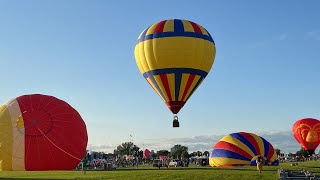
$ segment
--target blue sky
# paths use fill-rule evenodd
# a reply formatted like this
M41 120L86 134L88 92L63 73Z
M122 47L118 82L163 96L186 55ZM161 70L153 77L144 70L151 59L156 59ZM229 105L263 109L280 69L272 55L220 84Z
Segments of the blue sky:
M252 132L261 135L272 135L271 139L279 139L285 134L289 139L285 142L274 140L277 144L270 142L285 151L294 151L300 148L293 138L290 131L294 122L301 118L310 117L320 119L320 60L320 44L319 1L249 1L174 1L166 0L155 3L148 1L52 1L28 1L0 0L0 67L2 76L0 102L4 103L20 95L36 93L51 95L64 100L78 110L87 125L90 149L110 151L123 142L133 140L139 147L158 150L164 148L168 149L176 144L188 145L190 150L209 150L221 136L240 131ZM217 51L215 62L208 76L179 113L180 128L172 128L172 114L166 106L141 75L136 65L133 52L137 37L146 27L160 20L178 18L194 21L206 28L215 40Z

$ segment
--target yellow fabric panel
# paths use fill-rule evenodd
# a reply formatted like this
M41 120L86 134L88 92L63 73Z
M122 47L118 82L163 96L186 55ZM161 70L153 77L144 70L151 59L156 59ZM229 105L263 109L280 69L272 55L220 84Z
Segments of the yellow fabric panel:
M184 27L184 31L187 32L194 32L194 31L193 27L189 21L183 20L182 21Z
M155 29L158 24L159 23L157 23L153 24L148 30L147 29L146 36L152 34L153 34Z
M182 98L186 85L190 74L182 74L181 82L179 95L178 100L181 101L182 101Z
M159 87L162 92L162 93L165 97L163 98L165 98L165 102L169 101L169 99L164 87L163 83L162 85L162 79L161 81L160 75L155 75L154 78L157 83Z
M138 66L142 74L147 71L156 69L171 68L188 68L199 69L204 71L209 72L212 66L215 53L215 47L213 43L199 38L185 37L168 37L166 38L159 38L147 40L140 43L136 45L135 55Z
M13 146L12 139L13 139L12 134L11 120L10 113L6 105L2 105L0 108L0 155L0 171L8 171L12 170L12 151Z
M146 68L144 66L148 65L146 63L146 59L144 53L144 43L138 43L140 44L136 45L135 50L134 52L137 66L141 73L148 71L148 69L144 69Z
M255 155L248 146L243 143L239 140L229 135L228 136L224 136L220 141L224 141L232 144L237 146L238 147L242 149L248 153L253 157L255 156Z
M165 101L158 90L156 88L150 79L151 78L147 78L147 80L152 87L163 101Z
M257 153L263 157L265 157L264 150L264 144L261 138L254 134L250 133L248 134L252 135L258 144L260 150L260 154L258 151Z
M167 74L167 77L170 90L171 95L173 102L175 99L175 74Z
M202 32L202 34L210 36L209 35L208 33L202 26L198 25Z
M12 126L13 142L13 146L12 165L12 169L15 170L25 170L25 137L24 133L25 131L23 119L19 105L16 99L13 100L7 104L9 112L10 112ZM17 125L17 123L22 123L22 126L21 124Z
M163 32L174 32L174 20L167 20L164 26Z
M234 164L235 165L249 165L252 163L249 161L241 160L229 158L223 157L214 157L212 158L211 158L214 165L218 167L221 166Z
M196 75L187 93L185 97L182 101L186 101L190 95L191 92L198 81L200 77L199 75Z
M212 167L216 166L214 163L213 158L209 158L209 165Z
M277 159L277 155L275 151L274 152L271 158L270 157L270 162L272 162L276 160Z

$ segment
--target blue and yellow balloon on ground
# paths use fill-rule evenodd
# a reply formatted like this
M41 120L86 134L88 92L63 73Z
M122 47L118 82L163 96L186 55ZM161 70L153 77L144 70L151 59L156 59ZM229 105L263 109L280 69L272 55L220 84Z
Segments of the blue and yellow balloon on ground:
M193 22L186 20L172 19L155 23L143 31L140 35L134 51L137 65L140 71L148 82L166 104L173 114L177 114L186 102L202 82L209 72L213 64L215 56L216 50L214 41L208 31L201 26Z
M215 144L212 152L209 159L209 163L211 166L222 167L235 166L252 165L256 165L256 159L258 155L262 156L264 161L270 165L278 165L279 163L276 152L271 143L270 143L262 137L252 133L240 132L236 133L233 133L229 135L223 137L219 142Z

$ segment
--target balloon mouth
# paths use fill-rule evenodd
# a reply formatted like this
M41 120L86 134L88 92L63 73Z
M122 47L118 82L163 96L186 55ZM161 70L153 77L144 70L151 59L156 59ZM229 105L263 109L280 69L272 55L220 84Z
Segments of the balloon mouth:
M53 123L51 117L51 115L47 112L43 110L39 109L34 109L30 111L24 111L22 115L23 117L24 126L25 130L25 135L32 136L43 136L43 133L46 134L52 129Z
M167 106L171 111L173 114L177 114L181 109L184 105L186 103L183 101L168 101L170 102L165 102Z

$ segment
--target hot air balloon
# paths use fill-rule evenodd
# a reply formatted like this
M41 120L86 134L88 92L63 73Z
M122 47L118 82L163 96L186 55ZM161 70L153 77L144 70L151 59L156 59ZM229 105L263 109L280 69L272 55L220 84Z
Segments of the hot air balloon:
M85 154L88 140L86 126L79 113L67 103L52 96L36 94L24 95L11 100L0 107L0 171L21 170L70 170L75 168Z
M179 123L177 114L206 77L212 67L216 53L215 44L211 36L207 30L201 26L193 22L186 20L172 19L158 22L145 29L140 35L134 51L136 63L141 73L147 81L165 103L174 115L173 127L179 127Z
M306 118L296 121L292 128L292 132L295 138L305 150L307 150L310 155L311 155L315 152L314 151L318 146L320 142L320 121L316 119L310 118Z
M277 165L280 163L277 159L277 155L272 145L268 141L263 138L252 133L239 132L237 133L233 133L229 135L223 137L219 142L215 144L210 156L209 163L212 166L222 167L233 166L256 165L256 159L258 155L262 156L265 161L271 165Z
M146 148L143 152L143 157L146 158L150 158L151 154L151 152L147 149Z

